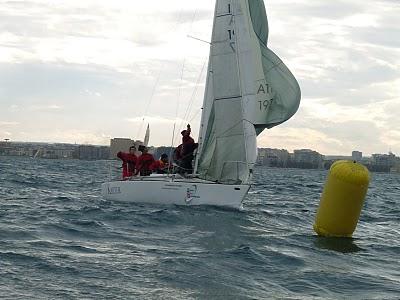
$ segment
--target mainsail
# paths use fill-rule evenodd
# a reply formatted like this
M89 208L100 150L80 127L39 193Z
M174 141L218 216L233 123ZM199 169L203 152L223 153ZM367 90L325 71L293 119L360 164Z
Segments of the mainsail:
M217 0L216 4L208 70L199 141L199 150L196 165L199 176L204 179L222 182L237 182L248 183L257 154L256 136L264 129L275 126L287 120L297 111L300 100L300 89L296 80L289 70L277 56L267 47L268 33L268 25L263 0Z

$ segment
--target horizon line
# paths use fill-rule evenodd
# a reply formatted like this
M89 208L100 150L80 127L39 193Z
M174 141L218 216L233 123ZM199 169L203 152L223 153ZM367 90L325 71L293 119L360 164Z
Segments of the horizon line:
M10 139L4 138L6 139L0 140L0 143L15 143L30 144L28 143L35 144L46 144L50 145L55 144L73 145L82 146L91 146L106 147L110 147L110 145L102 144L77 143L77 142L73 143L69 142L57 142L25 141L11 141ZM257 149L269 149L284 150L290 152L288 153L294 153L295 150L309 150L314 151L324 156L335 156L352 157L352 155L338 154L323 154L319 152L316 150L308 148L303 148L295 149L291 152L288 150L284 148L280 148L262 147L257 146ZM373 153L369 155L363 156L364 157L372 157L372 155L377 154L393 154L396 156L393 152L389 150L387 153ZM148 146L151 147L157 148L162 147L170 147L172 146L161 145L159 146ZM362 153L363 155L363 151L355 150L352 151L357 151ZM132 141L131 137L126 139L131 139ZM110 140L113 139L112 137Z

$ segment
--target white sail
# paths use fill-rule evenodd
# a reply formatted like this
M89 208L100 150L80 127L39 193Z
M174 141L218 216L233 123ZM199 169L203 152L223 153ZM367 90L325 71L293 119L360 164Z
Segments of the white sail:
M243 11L250 24L248 33L249 39L246 39L244 45L250 45L253 55L255 82L249 82L249 92L255 96L250 103L252 103L251 108L253 110L251 120L256 128L257 134L261 133L264 128L271 128L284 122L294 115L299 106L301 95L300 87L294 76L277 55L267 47L268 37L268 23L263 0L247 0L243 2ZM246 33L242 36L246 38Z
M149 142L150 132L149 125L148 123L144 139L144 146L145 146L147 147Z
M199 137L199 147L197 171L202 179L224 182L236 181L243 183L248 183L257 155L256 135L266 128L270 128L287 120L296 112L300 99L300 90L296 80L279 58L267 47L268 27L263 0L217 0L216 5L204 102L201 129Z

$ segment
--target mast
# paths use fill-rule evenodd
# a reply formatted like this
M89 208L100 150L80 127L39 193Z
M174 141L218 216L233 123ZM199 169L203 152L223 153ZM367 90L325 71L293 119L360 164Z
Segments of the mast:
M212 75L211 53L212 47L212 39L210 45L209 56L209 60L207 69L207 73L205 90L203 98L202 112L199 133L198 147L196 157L195 159L194 174L197 174L198 167L199 163L199 159L202 151L204 138L206 131L206 124L208 121L209 114L206 113L208 105L207 100L208 99L207 94L210 87ZM216 0L215 4L213 20L213 25L212 32L214 32L215 22L217 11L218 0Z
M203 141L205 132L204 128L205 128L206 119L205 108L207 104L207 99L206 95L207 89L204 94L203 100L203 104L201 110L202 110L200 126L199 132L199 136L197 153L195 159L194 174L197 174L198 166L202 148L203 146ZM206 88L207 86L212 72L211 61L209 61L208 65L206 81Z
M244 146L246 157L247 168L250 169L252 168L251 161L249 163L249 156L245 133L246 131L246 122L249 122L246 120L243 99L242 77L241 76L241 63L239 54L240 52L240 45L238 42L238 37L237 33L240 31L236 27L236 23L235 21L238 8L237 6L241 4L234 0L233 1L234 5L233 6L233 12L232 16L233 30L234 44L232 47L234 50L236 56L237 70L237 75L239 79L239 87L241 98L241 109L243 118L242 122L243 130L243 137L245 140ZM244 182L247 183L251 178L251 171L249 171L247 177ZM255 142L256 144L256 139Z

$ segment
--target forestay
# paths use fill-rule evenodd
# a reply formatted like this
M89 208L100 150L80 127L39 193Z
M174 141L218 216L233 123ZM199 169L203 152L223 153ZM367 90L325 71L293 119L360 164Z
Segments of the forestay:
M268 33L268 25L263 0L217 0L216 5L208 70L201 125L197 170L201 178L228 183L248 183L257 155L256 136L265 128L270 128L287 120L297 111L300 100L300 89L297 81L280 59L267 47Z

